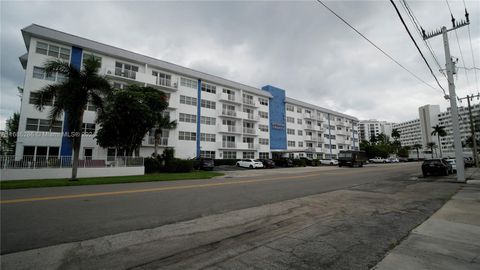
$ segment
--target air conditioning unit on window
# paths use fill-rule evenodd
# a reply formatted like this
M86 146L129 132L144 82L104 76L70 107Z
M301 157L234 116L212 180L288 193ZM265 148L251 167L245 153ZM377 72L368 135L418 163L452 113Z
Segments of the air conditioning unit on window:
M173 83L173 87L176 88L178 87L178 85L175 81L175 83Z

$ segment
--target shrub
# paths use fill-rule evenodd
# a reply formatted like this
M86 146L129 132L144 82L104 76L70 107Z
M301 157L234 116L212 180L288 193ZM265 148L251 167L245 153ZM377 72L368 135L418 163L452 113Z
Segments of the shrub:
M304 167L306 166L306 162L305 159L294 159L293 161L293 165L296 167Z
M175 151L173 148L166 148L163 152L163 158L165 161L169 161L174 159L174 155Z
M237 160L235 159L215 159L214 161L214 165L216 166L225 165L236 165Z
M165 162L165 164L164 171L169 172L189 172L193 171L193 160L185 160L177 159L173 159Z
M145 158L144 161L145 173L152 173L159 172L161 168L161 164L159 159L151 157L147 157L149 158Z

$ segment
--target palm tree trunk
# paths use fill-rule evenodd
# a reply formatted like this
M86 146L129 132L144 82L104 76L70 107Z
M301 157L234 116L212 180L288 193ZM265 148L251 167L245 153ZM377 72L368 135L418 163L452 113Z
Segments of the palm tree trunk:
M417 147L416 151L417 149L417 160L419 160L419 149Z
M81 135L78 136L80 137L74 137L73 140L73 157L72 172L71 181L76 181L78 180L77 175L79 160L80 149Z
M155 129L154 134L154 156L157 157L158 155L158 149L159 139L159 135L157 131L157 129Z
M432 160L434 158L433 145L431 148Z
M440 158L442 158L442 153L440 141L440 137L441 136L437 135L438 142L440 154Z

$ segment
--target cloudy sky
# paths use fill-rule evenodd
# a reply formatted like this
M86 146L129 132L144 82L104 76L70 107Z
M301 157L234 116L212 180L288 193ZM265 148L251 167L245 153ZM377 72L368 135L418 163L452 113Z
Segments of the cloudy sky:
M4 128L6 119L21 108L16 86L23 86L24 74L17 57L26 52L20 30L33 23L56 29L209 73L260 88L268 83L286 90L288 96L356 116L361 119L378 119L397 122L418 118L418 107L425 104L439 104L444 111L448 104L406 32L390 1L326 1L329 6L371 40L412 72L436 89L427 86L395 64L315 1L272 2L268 1L188 1L182 2L150 1L90 1L7 1L1 0L1 80L0 129ZM423 28L432 30L444 25L450 27L450 13L445 1L406 1ZM452 55L460 59L459 66L471 68L473 64L467 27L457 30L458 40L454 32L449 35ZM480 1L465 1L471 18L470 30L476 66L480 67ZM460 97L478 91L473 70L460 69L456 77L457 93ZM445 78L438 72L438 68L416 32L400 2L396 0L397 5L419 45L443 86L448 91ZM441 65L446 65L441 36L430 40L433 49ZM448 0L455 18L464 18L464 1ZM461 61L460 46L465 63Z

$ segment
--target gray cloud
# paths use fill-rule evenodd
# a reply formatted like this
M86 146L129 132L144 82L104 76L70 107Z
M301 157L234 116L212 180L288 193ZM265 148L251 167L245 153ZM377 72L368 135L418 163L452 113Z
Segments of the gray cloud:
M375 118L398 122L415 118L418 114L417 107L426 104L440 104L444 110L448 105L439 89L435 90L424 85L393 63L322 7L314 1L290 2L133 2L2 2L1 25L1 129L4 125L3 120L19 108L19 100L16 94L16 86L23 84L23 72L17 58L25 51L20 29L30 24L35 23L186 66L256 87L270 84L286 89L288 96L354 115L360 118ZM434 81L425 65L409 39L389 1L330 1L326 3L373 41L417 75L433 86ZM444 1L407 1L425 29L435 29L443 25L450 25L449 13ZM466 1L472 22L470 27L477 63L480 64L480 11L480 1ZM468 71L470 85L466 82L465 73L461 70L456 81L459 96L475 91L475 79L473 71ZM467 67L473 66L466 28L457 31ZM441 38L435 38L430 41L442 66L445 62ZM463 2L450 0L455 17L463 17ZM432 67L438 69L410 23L410 28ZM451 48L453 56L460 56L455 35L451 33ZM446 87L445 79L436 71L436 73Z

